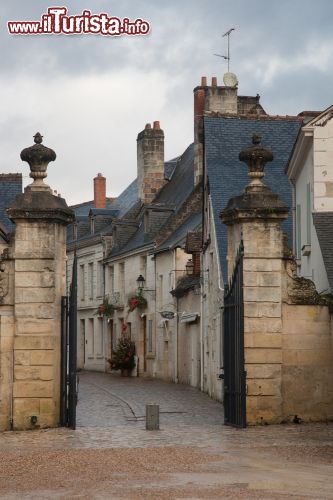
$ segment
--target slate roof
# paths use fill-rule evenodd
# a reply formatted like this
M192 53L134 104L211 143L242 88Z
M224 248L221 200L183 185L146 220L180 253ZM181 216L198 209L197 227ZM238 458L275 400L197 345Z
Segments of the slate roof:
M137 179L134 179L129 185L118 197L113 204L112 208L119 211L118 218L124 216L129 210L138 200L138 194Z
M120 239L125 241L123 245L115 245L112 256L133 250L153 242L153 235L167 219L172 212L178 209L191 192L193 188L193 154L194 148L192 144L182 155L164 163L164 176L167 181L165 185L157 195L152 205L161 209L160 213L154 212L154 226L151 234L146 234L143 222L142 204L138 196L137 178L116 198L108 199L106 209L95 209L93 200L70 207L75 211L78 226L77 233L78 237L77 241L89 241L98 235L111 234L113 226L117 221L136 220L141 221L139 229L133 234L133 227L128 227L128 241L126 242L126 229L122 226ZM73 243L74 230L71 224L67 232L68 236L67 243ZM91 233L89 215L94 217L94 234Z
M186 219L184 223L179 226L170 236L169 238L162 243L155 253L185 245L188 233L192 233L201 226L202 220L202 215L201 211L191 215ZM199 234L200 242L201 243L201 232L195 233L195 234ZM201 249L201 245L199 250Z
M147 234L145 228L143 211L139 214L140 226L136 232L122 248L115 248L111 253L110 257L114 257L154 243L154 237L157 232L174 212L171 212L170 207L176 212L193 191L193 182L194 176L193 172L194 150L193 144L191 144L180 157L165 164L165 176L169 175L170 180L166 183L157 195L151 206L157 209L154 213L154 222L155 228ZM162 210L158 212L159 208L163 209L163 207L167 209L167 212Z
M118 198L107 198L106 207L105 209L96 209L93 201L86 202L69 207L74 210L76 216L77 230L77 240L88 240L95 237L99 234L108 234L112 227L112 221L116 218L124 216L136 204L138 199L137 190L137 180L135 179L119 196ZM67 231L67 243L72 243L74 234L73 225L69 225ZM91 233L89 216L95 216L94 234Z
M176 161L173 172L169 182L163 187L154 200L154 204L159 204L174 205L176 211L191 193L193 189L194 177L193 165L194 159L194 144L191 144L185 151ZM171 167L173 162L167 162L167 169Z
M313 219L314 225L316 230L323 259L327 274L329 284L332 292L333 290L333 224L333 212L318 212L313 214Z
M92 200L73 205L69 207L74 211L76 215L81 216L88 216L90 210L95 208L94 201L95 200ZM106 198L106 207L107 209L111 207L116 199L114 198Z
M9 219L6 214L6 210L11 204L13 202L17 195L22 193L22 175L23 174L19 173L0 174L0 223L6 231L10 231L13 229L14 225Z
M119 212L120 211L115 209L109 208L102 209L100 208L93 208L89 210L89 215L96 216L110 216L114 217L118 216Z
M284 170L287 163L302 123L301 118L289 117L240 117L212 116L204 118L204 132L206 167L209 180L209 185L212 202L220 262L224 281L227 281L227 264L226 260L227 248L227 229L219 217L221 210L226 207L229 199L240 194L249 182L246 165L238 160L238 155L242 149L251 145L251 139L254 132L262 136L262 145L273 150L275 160L266 166L264 181L290 208L291 204L291 186L288 179L284 174ZM292 231L292 222L290 213L288 220L284 222L283 227L291 241Z

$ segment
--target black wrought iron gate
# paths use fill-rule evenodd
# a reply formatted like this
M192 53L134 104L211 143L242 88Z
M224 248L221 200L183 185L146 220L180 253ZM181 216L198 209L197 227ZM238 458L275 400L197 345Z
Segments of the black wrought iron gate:
M243 289L243 244L241 243L237 254L233 276L229 284L225 286L224 309L223 350L224 366L224 418L225 424L237 427L246 427L246 373L244 369L244 312Z
M70 290L70 296L62 296L61 321L61 400L60 417L61 425L76 429L76 410L78 391L77 368L77 262L75 256L73 264L72 279Z

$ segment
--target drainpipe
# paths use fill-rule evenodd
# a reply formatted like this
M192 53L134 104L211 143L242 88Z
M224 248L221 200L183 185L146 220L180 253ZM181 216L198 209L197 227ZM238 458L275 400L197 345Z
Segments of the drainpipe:
M108 367L108 363L106 360L106 355L108 351L108 340L109 326L108 319L104 318L102 326L103 330L104 346L103 344L104 350L104 360L105 358L104 367L104 372L106 372ZM104 261L105 256L104 246L105 242L101 236L102 250L103 259L102 262L102 277L103 283L102 282L103 299L103 303L105 299L106 283L106 265ZM85 343L85 338L84 341Z
M13 388L14 382L14 340L13 338L12 353L12 360L11 379L10 383L11 381L10 388L11 386L10 403L10 430L13 430L14 426L13 417L13 403L14 395L13 397L14 390L13 392L14 386Z
M204 319L203 315L204 311L203 302L204 289L203 266L203 255L202 253L201 263L202 285L201 283L200 305L200 389L203 393L204 387L204 352L203 337Z
M202 278L200 300L200 389L203 393L204 389L204 326L204 319L203 315L204 311L204 307L203 303L204 299L204 288L205 284L204 279L204 251L202 251L201 256L201 267L200 271ZM202 204L201 208L202 214L202 249L204 248L205 224L205 197L206 193L205 189L206 169L205 142L203 139L202 162L203 171L202 174ZM201 122L202 122L203 138L205 133L204 126L204 121L202 117Z
M174 365L175 373L175 383L178 383L178 344L179 324L179 317L178 302L178 298L176 298L176 318L175 339L175 351L174 349L175 355ZM175 285L176 283L177 278L176 271L177 273L176 266L176 254L177 250L176 248L173 252L173 268L175 271Z
M293 255L296 256L296 184L294 179L290 179L290 181L292 185L292 219L293 233L292 231L293 236L292 247L293 251Z
M224 327L223 323L224 313L224 288L222 278L223 280L222 274L222 270L220 264L220 258L215 229L212 222L211 222L210 226L214 229L212 230L213 235L215 248L216 249L215 256L217 264L218 276L217 285L218 283L218 290L222 298L223 302L220 308L220 333L220 357L222 354L222 359L220 359L220 367L222 367L224 362L222 348L224 352L223 337L223 331ZM210 209L209 213L211 218L213 217L212 214L211 198L209 196L209 205ZM223 390L221 396L223 401Z

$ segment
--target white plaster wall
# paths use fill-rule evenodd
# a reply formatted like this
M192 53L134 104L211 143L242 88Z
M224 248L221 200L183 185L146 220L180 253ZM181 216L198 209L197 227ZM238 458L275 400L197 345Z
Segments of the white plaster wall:
M314 210L318 212L333 211L333 121L332 119L322 126L314 126L314 153L313 157L314 179Z
M107 322L103 321L102 329L98 326L99 318L96 314L98 306L103 300L103 286L99 286L98 282L98 262L103 259L103 245L101 243L85 248L77 249L78 287L78 291L77 306L78 310L77 321L77 352L78 368L97 371L105 371L107 367L106 359L108 354L107 349ZM67 268L67 289L68 291L71 280L73 260L73 252L68 253ZM92 295L90 292L90 287L89 264L93 264L93 272ZM82 284L81 266L84 265L84 295L82 292L83 282ZM82 321L84 321L84 330L82 327Z
M200 313L200 303L201 295L199 289L198 293L191 291L178 300L178 307L180 320L178 326L178 382L190 385L194 387L200 388L201 374L201 358L200 335L200 318L198 318L196 322L186 323L181 322L182 313Z
M182 312L179 308L179 300L173 297L170 292L175 288L178 279L184 275L186 267L186 263L190 257L180 248L175 249L157 254L155 258L156 268L156 295L157 299L156 322L157 326L156 331L156 340L158 348L156 352L156 364L155 362L156 375L160 378L177 382L179 381L180 348L179 342L180 322L179 318ZM174 318L165 322L160 314L161 311L171 311L175 313Z
M211 238L211 242L203 255L202 269L203 283L202 309L203 359L203 385L202 389L215 399L221 401L223 400L223 381L217 377L221 372L221 367L223 366L222 343L222 333L223 323L222 319L223 293L223 281L219 261L215 230L215 224L212 212L211 200L209 198L208 203L208 212L206 222L208 232Z
M105 275L106 275L105 292L112 299L112 295L117 298L120 297L120 303L124 306L122 310L115 311L113 318L113 322L116 326L117 336L119 338L121 334L121 327L123 322L130 323L131 338L136 342L136 352L138 360L136 368L131 375L136 375L139 370L139 375L146 375L155 376L156 372L155 368L156 348L156 326L155 315L156 303L155 298L156 294L155 271L155 263L153 257L146 252L141 253L126 255L111 260L106 266ZM143 294L148 303L147 308L141 310L137 309L131 312L128 309L128 301L129 297L137 293L138 289L137 279L140 274L145 274L145 281ZM153 348L151 353L148 348L148 322L152 319L152 344ZM111 287L109 267L113 266L114 272L114 287L112 291ZM124 287L122 287L121 278L121 267L124 263ZM110 346L110 328L108 328L106 345ZM146 321L146 339L144 336L144 321ZM144 258L146 263L145 269L142 268L143 260ZM145 367L144 352L146 355L146 370Z
M314 167L314 163L319 161L317 157L316 145L310 149L304 161L304 165L296 180L296 206L301 205L301 247L307 244L307 184L310 183L311 189L311 212L315 210L316 200L316 196L314 190L314 176L316 176L316 167ZM301 254L299 272L300 276L313 280L319 293L329 291L329 287L326 270L324 264L315 227L311 215L311 252L309 256L305 256ZM297 228L296 230L296 241L297 239Z
M156 344L155 375L161 379L176 381L176 367L174 362L176 353L177 317L176 314L176 301L170 292L175 286L175 278L177 265L176 262L176 255L172 250L155 255L156 277ZM171 311L175 313L175 317L167 321L163 320L160 311Z

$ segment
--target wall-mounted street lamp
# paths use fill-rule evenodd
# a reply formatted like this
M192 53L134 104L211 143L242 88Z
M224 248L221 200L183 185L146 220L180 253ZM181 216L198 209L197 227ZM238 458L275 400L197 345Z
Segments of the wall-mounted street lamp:
M136 282L137 282L138 290L141 292L148 292L155 293L155 290L151 289L149 289L145 288L145 283L146 281L143 275L141 274L140 274L137 279Z
M136 280L138 287L139 290L143 290L145 282L145 279L141 273Z

